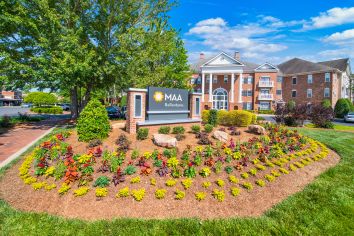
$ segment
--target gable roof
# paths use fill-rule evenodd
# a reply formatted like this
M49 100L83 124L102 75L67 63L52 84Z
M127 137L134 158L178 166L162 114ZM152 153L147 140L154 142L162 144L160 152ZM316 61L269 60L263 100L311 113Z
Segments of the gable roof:
M202 67L204 66L208 66L206 65L216 60L221 56L225 56L226 57L232 62L234 62L231 64L235 64L240 66L244 66L243 63L231 56L224 52L222 52L212 58L201 65Z
M270 63L266 62L267 63L264 63L256 68L255 70L260 71L271 71L278 70L278 68Z
M346 71L348 66L349 60L349 58L342 58L344 59L340 59L327 61L317 62L320 64L328 66L339 70L343 72L344 71Z
M324 65L317 63L315 63L301 59L297 58L293 58L293 59L287 61L283 63L278 65L278 67L284 75L285 74L295 74L311 72L320 71L330 71L334 70L334 68Z

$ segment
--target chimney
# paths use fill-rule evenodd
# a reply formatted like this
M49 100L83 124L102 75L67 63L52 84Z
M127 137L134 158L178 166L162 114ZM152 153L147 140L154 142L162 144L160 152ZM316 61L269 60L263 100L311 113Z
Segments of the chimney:
M235 51L234 53L234 57L236 60L240 60L240 52L239 51Z
M201 60L205 59L205 54L204 53L200 53L200 55L199 59Z

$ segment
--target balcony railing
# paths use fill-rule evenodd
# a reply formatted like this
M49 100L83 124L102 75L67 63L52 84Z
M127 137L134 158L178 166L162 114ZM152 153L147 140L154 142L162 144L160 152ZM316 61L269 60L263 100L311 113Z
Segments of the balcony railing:
M273 94L259 94L258 99L259 100L273 100Z
M274 87L274 82L272 81L259 81L259 82L258 86L261 87Z

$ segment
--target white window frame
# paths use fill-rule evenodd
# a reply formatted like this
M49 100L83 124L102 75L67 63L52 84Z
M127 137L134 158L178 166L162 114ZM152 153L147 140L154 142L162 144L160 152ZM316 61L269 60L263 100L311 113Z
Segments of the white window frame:
M224 75L224 83L228 83L228 75Z
M292 77L292 85L296 85L297 83L297 77ZM294 81L295 78L295 83L293 83Z
M276 91L276 95L282 95L282 89L277 89ZM278 91L280 91L280 94L278 94Z
M330 96L330 88L324 88L324 96L325 98L329 98ZM326 91L328 91L328 96L326 96Z
M312 98L313 94L312 93L312 89L307 89L307 98ZM309 95L310 95L310 96L309 97Z
M216 84L217 82L217 75L213 76L213 84Z
M199 116L200 116L201 112L201 98L199 97L195 97L194 104L194 115ZM199 100L199 110L198 108L199 112L197 114L196 110L197 112L197 100Z
M248 97L252 97L253 96L253 92L250 88L248 91L247 89L247 95Z
M277 76L277 81L278 83L282 83L283 79L283 77L281 76Z
M270 110L271 108L270 102L260 102L259 105L259 110ZM263 105L267 104L267 106L265 106Z
M253 84L253 76L248 76L247 79L247 84Z
M135 94L134 93L134 97L133 110L133 117L136 118L142 118L143 116L143 94L139 93ZM137 107L135 107L136 101L136 97L139 96L141 97L140 105L141 107L141 114L140 116L136 116L136 112L135 108Z
M314 83L313 82L313 78L312 74L309 74L307 79L307 83L310 84Z
M269 76L260 76L260 81L270 82L271 81L271 77Z
M325 74L325 82L331 82L330 74L331 73L327 72Z

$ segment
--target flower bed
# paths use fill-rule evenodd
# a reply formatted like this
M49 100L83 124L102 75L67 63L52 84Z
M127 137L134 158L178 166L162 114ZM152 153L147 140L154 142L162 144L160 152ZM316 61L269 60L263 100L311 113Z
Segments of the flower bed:
M237 198L241 192L245 191L250 193L257 188L263 188L293 171L297 171L302 168L328 156L329 151L323 144L301 135L294 131L279 127L268 125L266 127L268 135L254 137L245 142L238 142L218 143L211 145L188 147L180 153L173 149L167 149L163 151L141 152L127 157L126 151L110 152L99 147L91 148L84 154L75 154L73 148L66 141L70 133L57 134L39 146L29 155L25 159L19 169L19 175L25 184L31 185L34 191L57 191L60 196L71 194L76 197L84 196L92 190L95 194L97 200L101 200L107 197L113 197L118 201L129 196L138 202L143 201L147 194L147 190L153 188L154 198L158 201L167 200L166 195L170 192L174 194L174 200L182 200L190 194L198 203L210 197L217 202L222 202L227 198Z

